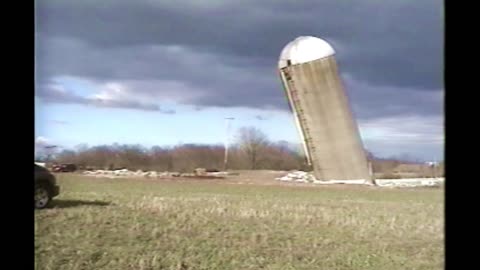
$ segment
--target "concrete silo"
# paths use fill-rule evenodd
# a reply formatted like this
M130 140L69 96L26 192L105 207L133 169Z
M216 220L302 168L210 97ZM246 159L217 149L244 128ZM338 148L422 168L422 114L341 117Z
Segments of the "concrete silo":
M356 122L350 109L349 102L338 72L334 49L324 40L309 36L303 36L297 38L285 46L281 53L278 65L280 76L303 143L308 162L313 168L315 177L319 180L361 180L371 181L369 166Z

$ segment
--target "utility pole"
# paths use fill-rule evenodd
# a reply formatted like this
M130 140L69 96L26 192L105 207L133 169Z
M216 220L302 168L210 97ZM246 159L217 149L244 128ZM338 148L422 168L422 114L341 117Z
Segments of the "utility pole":
M230 134L229 136L230 125L231 121L235 119L232 117L227 117L226 119L225 117L226 125L226 134L225 145L224 162L224 171L227 171L228 167L228 156L229 140Z
M427 163L430 168L432 172L431 176L435 179L437 178L436 173L436 166L437 168L436 164L437 166L436 158L434 158L434 161L428 162Z

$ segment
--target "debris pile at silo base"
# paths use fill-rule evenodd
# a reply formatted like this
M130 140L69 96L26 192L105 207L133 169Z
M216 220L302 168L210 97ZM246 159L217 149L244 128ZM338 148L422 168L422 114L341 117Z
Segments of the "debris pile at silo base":
M314 181L315 181L315 177L311 174L303 171L293 171L282 177L276 178L276 180L283 181L290 181L304 183L310 183Z
M321 181L316 179L313 174L302 171L293 171L282 177L276 178L276 180L290 182L304 183L323 184L353 184L370 185L372 184L367 181L362 179L356 180L335 180Z
M335 180L321 181L316 179L313 174L302 171L293 171L284 176L275 179L279 181L302 183L323 184L327 185L330 184L345 184L364 185L368 185L373 186L374 184L367 180L362 179L354 180ZM413 179L375 179L376 186L383 187L438 187L444 182L444 178L415 178Z
M376 181L376 185L382 187L439 187L444 183L445 179L443 178L410 178L408 179L377 179Z
M190 178L213 179L220 179L225 178L228 174L228 172L205 172L201 171L199 174L196 169L195 173L189 173L171 172L167 171L163 172L151 171L147 171L145 172L141 170L131 171L127 169L122 169L120 170L104 170L84 171L83 174L87 176L103 178L136 178L140 177L149 178L162 178L166 179L171 178Z

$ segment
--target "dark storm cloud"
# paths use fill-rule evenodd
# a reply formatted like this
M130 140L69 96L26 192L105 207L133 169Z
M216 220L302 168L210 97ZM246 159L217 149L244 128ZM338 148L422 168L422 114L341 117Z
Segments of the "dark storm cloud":
M92 98L94 99L89 99L90 103L90 104L94 105L98 107L117 108L127 108L143 110L148 111L160 111L158 105L152 104L142 104L134 101L124 100L112 100L96 98Z
M36 95L42 98L45 102L54 103L77 104L88 104L88 100L84 97L77 95L76 94L64 89L61 85L56 85L43 83L36 86Z
M197 52L190 49L177 46L151 46L147 45L122 48L100 49L92 47L82 42L63 38L47 38L39 42L37 49L38 73L37 78L47 78L60 75L73 75L83 78L87 78L99 83L117 80L135 90L131 96L142 95L153 97L169 97L182 103L203 106L218 106L223 107L240 106L260 108L273 107L286 109L286 103L276 71L274 67L256 67L253 63L249 66L235 66L225 63L221 56L206 52ZM77 60L81 54L81 61Z
M97 107L114 108L120 108L141 110L148 111L156 111L167 114L173 114L176 112L173 110L167 110L161 109L157 104L149 103L143 103L136 101L131 100L114 98L88 97L84 97L76 94L70 91L64 89L60 86L56 85L45 85L37 88L37 95L41 97L45 102L50 103L77 104L88 105L92 105ZM57 121L57 125L61 123Z
M269 118L265 116L260 115L256 115L255 118L256 119L262 121L270 119Z
M412 113L433 114L441 112L441 101L429 100L427 93L436 93L443 89L442 80L443 50L442 1L365 1L352 3L348 1L296 1L279 3L275 1L209 1L201 5L196 1L169 4L165 1L117 1L36 1L37 38L36 43L37 73L40 80L62 75L74 76L97 81L128 81L136 92L147 96L178 95L179 102L201 106L240 106L260 108L288 108L276 71L277 58L284 45L299 35L312 35L321 37L332 43L336 50L341 72L351 77L347 83L355 110L362 117L403 113L406 108ZM81 97L64 94L63 101L81 103ZM165 84L166 79L181 85L181 91L169 84ZM421 107L412 99L415 95L423 97ZM49 94L41 91L37 95Z
M390 86L373 86L365 82L357 81L348 74L342 74L344 84L346 88L350 101L352 109L357 119L361 120L366 119L398 115L420 115L426 117L435 116L439 116L443 114L443 91L424 91L417 89L402 88Z

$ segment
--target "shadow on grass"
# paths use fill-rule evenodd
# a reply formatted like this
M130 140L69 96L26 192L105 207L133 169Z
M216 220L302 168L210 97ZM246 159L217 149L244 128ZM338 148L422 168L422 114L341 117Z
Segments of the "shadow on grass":
M98 201L75 200L64 200L56 199L58 200L53 200L52 203L51 208L68 208L82 206L107 206L111 204L110 202Z

